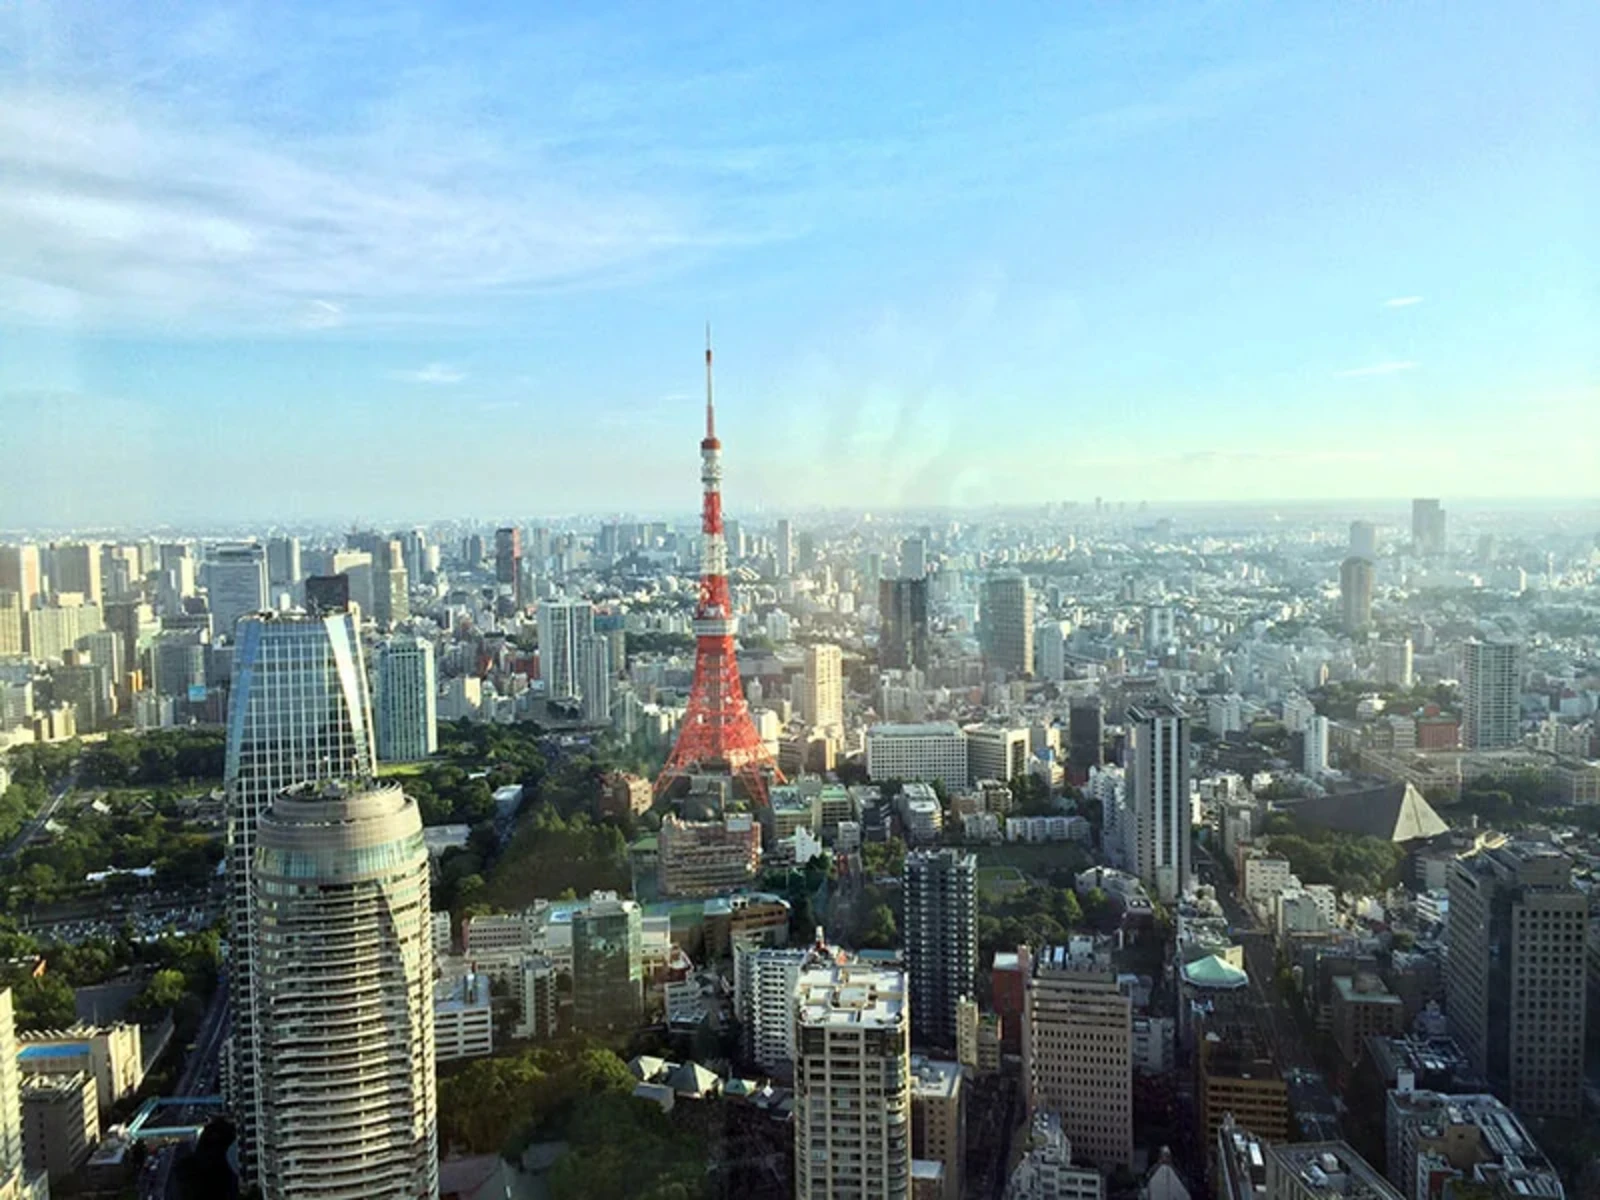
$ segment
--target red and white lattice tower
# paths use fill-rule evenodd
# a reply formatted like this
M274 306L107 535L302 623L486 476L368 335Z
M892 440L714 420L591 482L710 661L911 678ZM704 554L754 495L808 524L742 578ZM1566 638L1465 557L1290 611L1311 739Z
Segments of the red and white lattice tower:
M712 352L708 327L706 353L706 431L701 446L703 496L701 577L695 617L696 665L687 707L673 750L655 784L658 797L676 780L696 774L730 774L753 802L765 803L769 778L781 782L783 778L752 721L739 676L734 639L735 623L727 574L727 553L721 504L721 446L715 432L712 384Z

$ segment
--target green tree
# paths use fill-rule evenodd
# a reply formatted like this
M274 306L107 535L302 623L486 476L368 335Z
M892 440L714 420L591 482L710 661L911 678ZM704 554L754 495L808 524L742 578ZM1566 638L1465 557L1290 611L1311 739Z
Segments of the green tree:
M897 927L893 911L887 904L879 903L871 909L859 940L863 948L876 949L892 949L897 943Z

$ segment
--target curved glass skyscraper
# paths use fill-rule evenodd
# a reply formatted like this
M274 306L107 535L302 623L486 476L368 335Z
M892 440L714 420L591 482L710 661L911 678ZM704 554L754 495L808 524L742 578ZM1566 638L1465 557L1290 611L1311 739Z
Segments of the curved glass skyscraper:
M252 877L257 968L252 981L258 1056L257 1179L266 1200L375 1200L438 1196L429 863L417 807L399 788L325 782L284 792L260 819Z

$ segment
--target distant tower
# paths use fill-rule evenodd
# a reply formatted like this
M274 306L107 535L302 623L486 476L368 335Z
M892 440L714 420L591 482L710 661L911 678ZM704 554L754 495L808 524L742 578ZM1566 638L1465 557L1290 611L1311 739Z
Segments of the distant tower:
M1165 699L1153 698L1128 706L1130 797L1135 823L1135 862L1137 873L1163 903L1173 903L1189 889L1191 874L1192 813L1189 792L1189 722L1183 711Z
M1342 625L1346 633L1355 634L1367 629L1372 624L1372 603L1375 571L1374 564L1368 559L1351 555L1341 563L1340 579L1341 613Z
M407 635L394 635L377 646L374 695L378 759L385 762L407 762L425 759L437 750L436 671L433 645L425 639Z
M522 548L520 527L500 527L495 533L496 584L510 586L516 606L520 608L523 602L521 579Z
M1002 670L1008 676L1031 675L1033 667L1034 600L1028 580L1019 572L1012 571L990 578L983 583L980 595L980 620L984 661L986 668Z
M1463 645L1462 695L1463 701L1462 742L1468 749L1498 749L1516 745L1521 739L1521 684L1523 661L1521 645L1509 639L1500 638L1484 641L1473 638Z
M782 775L752 722L739 677L734 640L735 622L728 579L720 489L721 476L720 443L715 433L712 385L712 353L708 336L706 355L706 433L701 445L703 496L702 533L702 570L694 626L697 644L696 665L687 706L676 743L656 785L658 794L670 786L673 780L697 772L728 772L743 783L746 793L757 802L765 802L769 775L781 783Z
M213 632L215 637L234 640L236 623L247 614L260 611L267 607L268 579L266 552L260 543L217 546L205 568L210 611L213 617Z

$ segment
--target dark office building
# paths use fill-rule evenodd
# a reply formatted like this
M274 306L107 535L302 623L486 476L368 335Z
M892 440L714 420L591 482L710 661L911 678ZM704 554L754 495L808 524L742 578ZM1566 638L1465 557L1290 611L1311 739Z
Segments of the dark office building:
M879 600L881 627L879 650L879 668L905 668L914 667L925 670L929 667L928 639L928 583L926 578L912 579L884 579L880 581Z
M1068 736L1068 765L1072 781L1079 782L1086 779L1091 768L1103 764L1104 715L1101 699L1097 696L1073 700L1070 706Z
M349 576L343 573L334 575L316 575L308 577L305 582L305 608L313 616L347 611L350 606Z
M498 584L511 586L515 603L520 607L523 601L521 593L521 565L522 557L521 530L515 527L504 527L496 530L495 541L496 580Z

